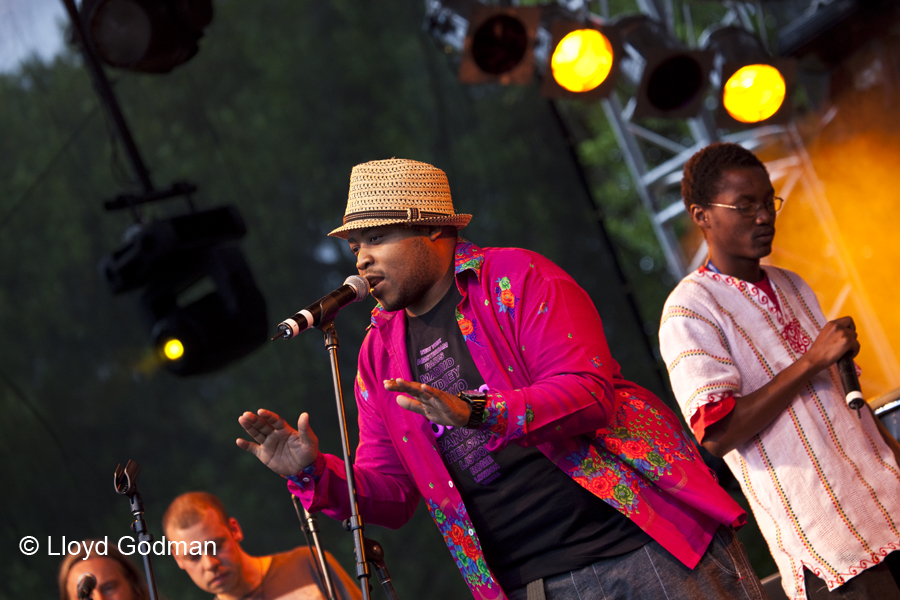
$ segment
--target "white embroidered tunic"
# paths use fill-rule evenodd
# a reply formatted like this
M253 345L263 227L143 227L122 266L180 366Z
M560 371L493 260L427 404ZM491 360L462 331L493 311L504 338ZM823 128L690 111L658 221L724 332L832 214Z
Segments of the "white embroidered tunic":
M900 548L900 471L891 451L881 438L870 411L863 409L861 418L845 404L836 366L815 375L785 411L755 437L723 457L743 489L779 569L788 598L805 599L803 568L807 567L833 589L882 560L891 551ZM807 351L826 321L813 291L797 274L773 267L764 266L780 307L755 285L701 267L679 283L666 302L660 326L661 354L666 363L675 395L688 423L700 406L733 396L735 402L763 386Z

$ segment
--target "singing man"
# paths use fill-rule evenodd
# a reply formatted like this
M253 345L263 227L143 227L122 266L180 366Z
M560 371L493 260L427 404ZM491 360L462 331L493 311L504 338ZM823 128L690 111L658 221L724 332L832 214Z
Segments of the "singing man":
M355 390L361 432L354 470L361 516L367 522L395 528L405 524L422 498L475 598L623 598L763 598L762 590L732 529L745 519L745 513L715 481L673 413L654 395L622 377L605 339L600 318L587 293L553 262L531 251L511 248L482 248L457 236L472 216L455 213L445 172L427 164L394 158L354 166L343 224L329 234L346 240L378 303L359 356ZM288 486L307 508L340 519L350 516L343 460L320 452L306 412L300 415L295 430L277 415L262 409L238 419L253 441L238 439L238 445L290 480Z

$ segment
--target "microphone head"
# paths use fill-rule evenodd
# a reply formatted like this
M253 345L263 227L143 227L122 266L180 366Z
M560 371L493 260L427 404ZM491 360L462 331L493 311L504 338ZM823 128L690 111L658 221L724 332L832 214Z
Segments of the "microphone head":
M83 573L79 578L77 584L77 595L79 599L88 599L97 585L97 581L94 575L90 573Z
M368 297L369 293L369 287L368 283L364 278L357 275L352 275L344 280L344 285L348 285L355 290L357 296L355 301L361 301Z

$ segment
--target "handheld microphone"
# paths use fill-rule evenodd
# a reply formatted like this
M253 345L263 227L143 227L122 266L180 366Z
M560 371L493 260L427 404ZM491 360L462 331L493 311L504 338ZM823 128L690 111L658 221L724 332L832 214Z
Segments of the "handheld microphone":
M363 300L369 295L369 285L365 279L356 275L347 278L342 286L280 323L277 328L278 332L272 339L290 339L299 333L311 327L317 327L322 323L333 319L337 312L350 303Z
M77 584L77 596L78 600L89 600L90 597L97 584L97 581L94 575L90 573L83 573L79 578Z
M846 394L845 399L850 408L859 411L865 402L851 354L847 353L838 360L837 365L840 377Z

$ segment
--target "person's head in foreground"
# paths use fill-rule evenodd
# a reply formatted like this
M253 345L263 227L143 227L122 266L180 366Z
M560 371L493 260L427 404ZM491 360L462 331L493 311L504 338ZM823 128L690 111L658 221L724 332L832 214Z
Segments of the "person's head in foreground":
M90 553L86 559L85 543L89 548L97 548L97 543L101 540L86 540L79 545L79 552L67 555L61 562L58 575L58 583L61 600L78 600L77 587L82 577L88 574L93 575L96 580L96 585L90 595L91 600L146 600L149 596L143 575L132 561L120 553L115 545L106 544L105 555L99 555L95 552Z
M240 543L243 539L243 533L236 519L228 516L220 500L211 494L204 492L189 492L178 497L171 503L163 517L163 529L172 549L172 555L179 567L187 573L199 588L209 593L218 595L241 596L259 586L262 575L254 557L250 556L241 548Z

